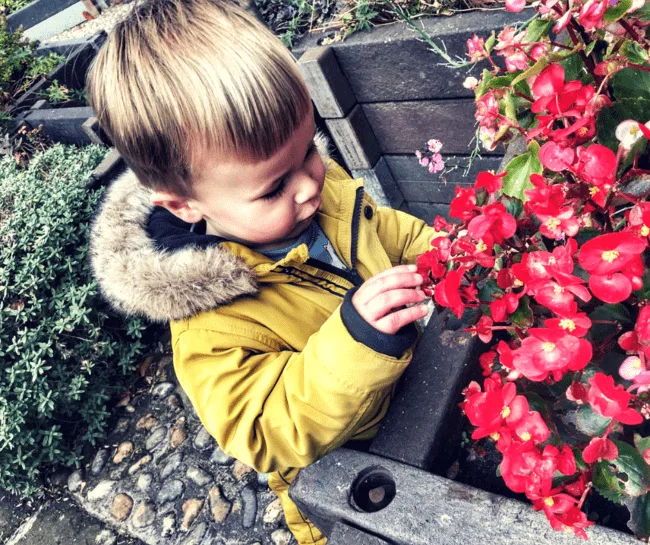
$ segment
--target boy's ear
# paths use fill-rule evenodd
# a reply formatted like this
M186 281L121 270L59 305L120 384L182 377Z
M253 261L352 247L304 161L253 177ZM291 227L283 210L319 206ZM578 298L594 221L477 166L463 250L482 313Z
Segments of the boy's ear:
M181 197L173 193L165 191L155 191L151 197L151 201L154 206L159 206L163 207L179 218L187 223L195 223L203 220L203 215L194 205L192 200L185 197Z

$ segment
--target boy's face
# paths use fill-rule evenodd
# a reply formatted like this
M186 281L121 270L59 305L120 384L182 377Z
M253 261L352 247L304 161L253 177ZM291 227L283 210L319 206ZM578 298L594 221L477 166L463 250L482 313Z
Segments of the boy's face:
M182 199L166 192L157 192L153 200L154 204L164 206L185 221L196 222L203 218L207 223L207 233L217 235L243 244L259 251L285 247L296 239L307 227L314 217L321 203L320 195L324 182L326 169L313 143L316 126L310 113L286 143L267 160L258 161L208 156L204 158L202 171L193 183L194 197L190 199Z

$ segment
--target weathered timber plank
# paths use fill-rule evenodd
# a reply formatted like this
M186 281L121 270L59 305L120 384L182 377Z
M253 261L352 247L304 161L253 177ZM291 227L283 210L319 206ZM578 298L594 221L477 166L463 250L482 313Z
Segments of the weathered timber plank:
M381 151L371 127L361 107L357 104L347 116L341 119L325 119L326 125L337 148L340 152L349 170L367 170L373 168L381 156Z
M407 202L411 214L423 220L429 224L431 224L437 215L444 217L445 219L449 219L449 205L440 203L412 202Z
M441 180L440 174L432 174L424 167L420 166L417 159L413 153L406 155L385 155L386 162L395 179L399 181L420 181L424 182L439 181ZM464 168L468 163L468 157L444 155L444 159L447 166L451 167L458 164L462 167L445 174L447 183L458 183L473 182L479 171L492 170L497 171L502 158L498 156L487 156L474 159L474 160L467 176L464 175ZM446 152L444 146L442 152Z
M430 138L437 138L442 140L444 152L450 154L468 154L471 150L470 143L475 133L474 104L472 99L455 99L449 100L395 102L365 104L361 106L373 130L383 154L411 154L418 149ZM498 150L485 155L503 155Z
M369 32L359 32L347 38L342 43L331 44L342 70L349 82L358 101L362 103L372 102L473 96L472 92L462 88L462 82L468 74L468 68L457 69L441 66L445 61L435 53L406 24L399 23L376 28ZM451 58L458 56L466 60L466 41L475 33L486 38L494 30L502 29L505 25L527 20L533 12L526 10L518 14L512 14L501 11L457 14L452 17L438 17L424 18L417 21L439 46L444 43ZM293 52L298 55L317 44L322 35L311 35L304 39ZM469 74L479 77L483 65L478 65Z

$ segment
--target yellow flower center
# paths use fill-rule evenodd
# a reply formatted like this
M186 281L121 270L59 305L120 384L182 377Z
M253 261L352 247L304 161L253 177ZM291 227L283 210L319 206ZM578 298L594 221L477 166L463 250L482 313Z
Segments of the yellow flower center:
M631 364L632 364L633 368L639 370L642 368L642 363L640 359L638 357L634 359Z
M521 280L517 279L515 279L513 284L514 284L515 287L520 287L524 285L524 284Z
M511 410L508 406L504 406L501 411L501 417L505 419L506 418L511 414Z
M554 293L556 294L560 294L564 292L564 288L558 285L554 286Z
M548 263L549 265L553 265L556 264L556 260L554 256L550 256L548 259Z
M640 131L638 125L634 125L630 128L629 133L632 137L633 136Z
M562 222L558 219L553 217L547 220L546 225L549 229L553 230L557 228L561 223Z
M554 501L552 497L548 497L544 499L544 503L546 506L551 507L554 505Z
M582 137L588 134L588 128L586 127L581 127L577 132L578 135Z
M550 352L554 350L555 348L555 344L551 342L544 342L542 346L543 351L548 352Z
M531 434L528 432L522 432L524 433L520 434L520 438L524 441L527 441L531 439Z
M611 263L619 257L619 252L618 252L614 250L609 250L611 251L604 251L601 256L603 260L609 263Z
M576 328L576 326L573 320L569 319L562 319L559 324L561 328L570 331L568 332L573 332Z
M650 235L650 227L649 227L644 224L641 229L641 231L640 231L642 236L646 236Z
M592 186L589 190L590 194L592 197L597 193L599 192L599 188L595 186Z
M500 438L500 434L497 432L493 432L490 436L494 441L498 441Z
M479 252L483 252L483 251L487 250L487 246L483 240L479 240L479 241L476 246L476 250Z

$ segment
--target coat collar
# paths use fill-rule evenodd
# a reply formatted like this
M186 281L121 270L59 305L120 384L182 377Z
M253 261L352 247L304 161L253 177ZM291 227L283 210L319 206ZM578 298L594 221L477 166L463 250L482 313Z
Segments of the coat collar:
M190 231L190 226L170 214L155 212L151 200L151 191L143 187L132 172L127 171L109 187L91 229L90 246L90 261L102 294L116 309L130 315L140 315L159 322L182 319L229 303L240 297L257 293L259 283L265 274L287 261L304 262L308 257L304 245L294 249L280 262L276 263L244 246L209 235ZM318 150L328 166L325 193L319 215L322 227L328 236L350 240L350 215L347 192L354 193L361 182L338 184L337 181L352 181L339 166L328 158L326 139L317 137ZM352 245L336 240L345 252ZM154 226L157 233L157 241L152 238L151 231ZM152 222L162 222L155 227ZM348 225L342 229L341 222Z

